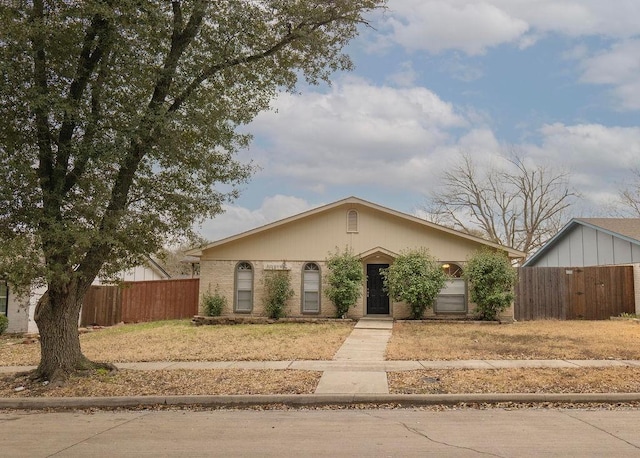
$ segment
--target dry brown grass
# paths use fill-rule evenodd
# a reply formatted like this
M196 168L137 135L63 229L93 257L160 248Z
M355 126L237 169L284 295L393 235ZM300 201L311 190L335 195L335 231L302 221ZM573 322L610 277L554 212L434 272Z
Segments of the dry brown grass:
M71 378L61 387L50 387L31 381L25 376L9 375L0 380L0 397L62 397L135 396L156 395L160 396L173 395L223 395L246 394L313 394L322 372L290 370L255 370L225 369L223 370L170 370L146 372L142 371L122 370L112 375L100 373L85 377L77 376ZM23 391L15 392L17 386L26 387Z
M640 392L640 368L624 367L611 368L527 369L475 370L425 370L387 373L390 393L397 394L445 394L468 393L579 393Z
M437 323L411 322L395 323L391 340L387 348L386 359L391 360L443 360L490 359L640 359L640 325L630 321L548 321L523 322L507 325L495 325L460 323Z
M266 361L289 360L330 360L354 327L351 323L283 323L252 325L214 326L192 326L189 321L166 321L158 322L117 326L81 335L81 343L84 354L92 360L114 362L171 361L227 361L262 360ZM0 366L25 365L34 365L38 363L40 354L39 343L22 344L22 339L3 338L0 342Z

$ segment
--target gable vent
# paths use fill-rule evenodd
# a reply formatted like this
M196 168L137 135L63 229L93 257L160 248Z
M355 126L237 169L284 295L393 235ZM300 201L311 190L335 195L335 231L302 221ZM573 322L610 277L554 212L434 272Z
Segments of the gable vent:
M347 214L347 232L358 232L358 214L356 210L349 210Z

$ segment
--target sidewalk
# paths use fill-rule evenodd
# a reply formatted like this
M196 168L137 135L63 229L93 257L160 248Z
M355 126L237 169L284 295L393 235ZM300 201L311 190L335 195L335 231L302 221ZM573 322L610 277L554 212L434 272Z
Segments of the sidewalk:
M566 394L524 394L390 395L387 382L387 372L427 369L486 369L528 368L631 367L640 366L640 360L463 360L441 361L388 361L384 359L385 350L392 333L393 321L389 319L378 319L364 318L359 321L332 360L192 362L139 362L114 364L120 369L150 371L156 370L199 369L261 369L322 371L323 374L313 395L155 396L100 398L10 398L0 399L0 408L91 407L108 407L163 404L168 405L260 405L274 403L278 404L303 405L365 403L408 403L412 405L437 404L453 404L461 402L640 402L640 393ZM0 374L34 370L35 366L1 366Z

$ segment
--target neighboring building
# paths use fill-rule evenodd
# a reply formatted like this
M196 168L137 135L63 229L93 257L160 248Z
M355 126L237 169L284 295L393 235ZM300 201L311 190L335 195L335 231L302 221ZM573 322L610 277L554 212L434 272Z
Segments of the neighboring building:
M326 259L337 250L349 249L361 259L366 279L362 285L362 297L349 313L350 317L356 318L368 315L385 315L404 319L410 315L408 305L391 301L383 290L380 269L389 266L403 250L426 247L431 253L453 277L442 291L433 310L426 314L445 316L472 316L474 307L469 301L467 284L461 276L467 258L478 249L487 248L503 252L511 258L523 258L524 253L399 212L354 197L350 197L210 244L200 249L193 249L189 254L200 258L200 293L216 290L228 298L229 308L224 314L265 316L262 294L262 279L266 270L286 270L290 272L292 285L295 293L286 316L331 317L335 315L335 307L324 295L325 279L327 274ZM513 310L505 313L512 317Z
M33 288L27 297L18 295L12 292L12 286L3 281L0 281L0 314L4 314L8 317L9 321L8 333L19 333L23 332L32 333L37 333L38 329L34 319L34 314L37 303L46 290L46 287L41 287ZM145 264L121 272L118 276L118 281L132 281L165 280L171 278L169 274L154 260L149 256ZM106 284L97 277L92 284L97 285Z
M119 272L116 279L120 282L131 281L142 281L163 280L167 280L172 278L170 274L156 261L151 257L147 257L147 261L143 264L127 270ZM111 284L114 283L97 277L93 283L94 285Z
M572 220L522 265L525 267L575 267L640 264L640 218L577 218Z

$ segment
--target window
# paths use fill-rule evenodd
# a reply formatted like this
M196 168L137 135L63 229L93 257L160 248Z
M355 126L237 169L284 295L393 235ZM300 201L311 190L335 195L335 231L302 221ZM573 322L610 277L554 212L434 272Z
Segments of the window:
M452 263L443 263L442 267L444 271L449 277L446 282L445 285L438 295L434 309L436 313L466 313L467 309L466 296L466 282L462 276L462 268L458 264Z
M236 274L235 278L236 282L236 291L235 312L251 312L253 305L253 270L251 265L247 262L240 262L236 268Z
M8 308L8 286L6 282L0 282L0 315L4 315L7 316Z
M302 306L302 313L320 313L320 270L318 265L314 263L308 263L304 265L303 272L303 283Z
M356 210L349 210L347 214L347 232L358 232L358 214Z

